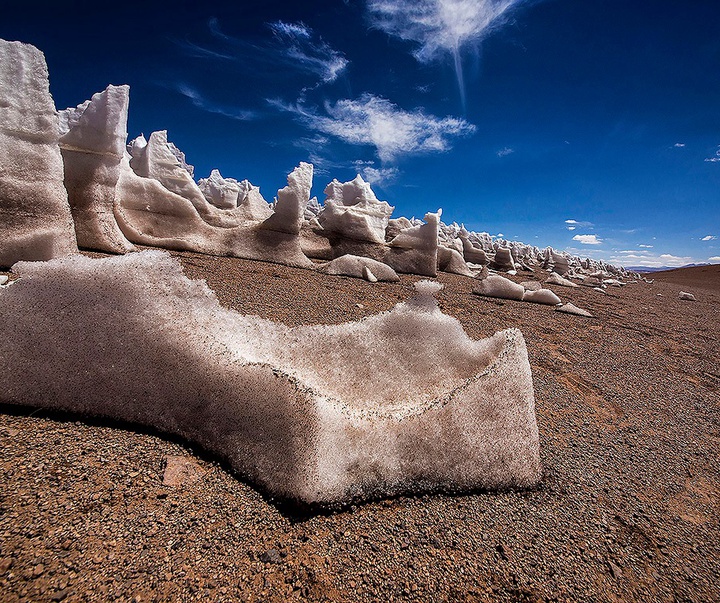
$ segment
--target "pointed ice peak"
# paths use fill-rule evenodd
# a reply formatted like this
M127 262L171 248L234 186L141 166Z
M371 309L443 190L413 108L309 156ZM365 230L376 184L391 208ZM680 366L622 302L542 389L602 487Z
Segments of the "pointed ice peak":
M324 191L326 197L325 204L329 201L335 201L347 206L351 205L355 205L362 201L376 201L378 200L370 185L359 174L351 181L340 183L336 178L327 185Z

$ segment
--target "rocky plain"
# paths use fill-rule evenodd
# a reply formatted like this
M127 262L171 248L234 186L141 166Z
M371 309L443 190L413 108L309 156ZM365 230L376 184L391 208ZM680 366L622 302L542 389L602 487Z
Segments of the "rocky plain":
M373 500L332 511L304 508L271 498L210 454L179 439L130 424L14 405L2 405L0 418L0 600L4 601L368 601L405 599L423 601L720 601L720 369L720 266L707 266L654 274L654 283L638 282L605 289L552 287L562 299L592 312L593 318L558 313L550 306L473 295L476 279L442 272L436 279L446 287L437 295L442 311L457 318L471 338L479 339L507 327L520 327L527 343L533 378L543 474L539 487L526 491L476 492L459 495L438 493ZM410 297L417 276L400 274L400 282L379 283L253 260L217 257L174 251L189 278L206 280L225 307L292 325L351 322L381 312ZM537 266L534 275L524 271L507 277L518 283L548 276ZM697 302L679 300L679 291L692 292Z

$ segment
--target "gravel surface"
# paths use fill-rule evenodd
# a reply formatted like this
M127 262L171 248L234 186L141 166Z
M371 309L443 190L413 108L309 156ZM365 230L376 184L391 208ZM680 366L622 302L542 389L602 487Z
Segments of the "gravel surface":
M473 296L471 278L441 274L445 288L438 296L443 311L458 318L472 337L485 337L504 327L520 327L527 341L534 380L545 477L536 491L405 497L366 503L333 513L308 513L268 499L209 455L171 437L108 421L11 406L0 406L0 601L372 601L401 599L427 601L720 601L720 286L720 272L713 270L695 277L659 275L653 284L638 283L600 293L588 288L552 287L562 299L594 313L595 319L563 314L547 306ZM190 278L205 278L224 306L294 325L345 322L385 310L410 296L415 277L403 275L400 284L372 283L265 263L176 252ZM697 303L678 300L681 289L696 294ZM532 275L520 272L515 282L530 280Z

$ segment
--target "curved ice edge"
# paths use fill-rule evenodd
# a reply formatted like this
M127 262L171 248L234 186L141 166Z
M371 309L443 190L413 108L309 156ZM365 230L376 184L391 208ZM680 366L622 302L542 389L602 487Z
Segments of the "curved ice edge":
M187 280L176 261L159 252L144 252L127 258L61 260L19 268L28 277L0 295L0 320L14 326L0 343L0 373L8 378L0 400L112 418L145 425L177 435L227 459L232 467L271 495L311 505L341 505L349 501L431 491L458 492L535 486L540 478L539 447L530 369L523 337L516 329L499 332L484 342L495 340L502 345L485 368L429 401L406 403L400 411L359 410L272 363L230 360L211 331L195 334L201 324L192 312L209 311L210 320L228 317L204 284ZM435 310L418 315L429 324L452 320ZM346 325L355 333L373 330L372 320ZM39 349L44 349L47 363L37 362ZM383 317L387 324L393 320L392 311ZM389 333L381 344L394 344Z

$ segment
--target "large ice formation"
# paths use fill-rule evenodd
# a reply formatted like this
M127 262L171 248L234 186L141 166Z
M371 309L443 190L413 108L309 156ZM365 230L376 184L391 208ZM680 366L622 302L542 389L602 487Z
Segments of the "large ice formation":
M0 401L98 415L151 426L184 437L226 458L236 470L273 494L308 503L335 504L353 499L416 491L534 486L540 478L539 444L530 367L522 334L513 328L477 342L468 338L458 320L441 313L433 297L437 283L419 283L417 297L389 311L351 324L292 328L223 309L203 281L190 281L166 252L150 251L103 259L79 256L42 263L19 263L14 268L22 277L14 286L0 290L0 324L13 324L0 340Z
M43 53L29 44L0 40L0 267L8 267L20 260L43 260L63 256L77 252L77 243L66 191L63 182L63 163L58 142L59 135L57 114L49 89L48 71Z
M517 269L510 249L505 247L499 247L496 251L494 256L489 266L494 269L499 270L508 271Z
M126 145L129 98L129 86L110 86L102 92L94 94L92 98L75 108L69 108L59 113L60 129L61 136L59 142L64 163L64 180L72 212L78 244L82 247L114 253L125 253L135 248L121 232L115 217L115 208L116 189Z
M294 266L309 267L313 264L302 252L299 234L312 183L313 169L312 164L302 163L288 177L288 185L278 192L278 198L273 212L261 196L258 189L246 182L238 183L237 204L232 207L226 196L222 208L211 203L180 162L169 145L166 132L154 132L147 141L141 136L130 144L130 154L125 155L118 184L116 212L119 225L128 239L136 243L165 248L270 261ZM230 184L218 174L213 183L203 183L203 189L212 199L214 187L227 190Z
M347 238L381 244L385 242L385 231L394 208L384 201L379 201L368 183L358 174L354 180L342 183L335 179L325 188L326 197L323 208L317 216L319 222L329 237Z
M438 237L441 209L437 212L427 212L424 217L425 222L402 230L389 242L390 250L383 260L399 272L416 274L437 277Z

